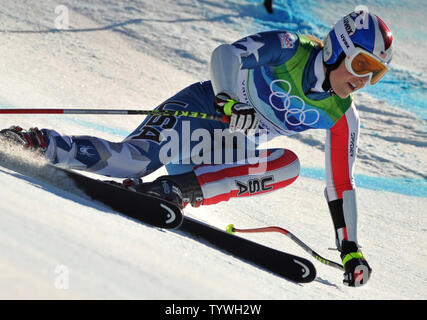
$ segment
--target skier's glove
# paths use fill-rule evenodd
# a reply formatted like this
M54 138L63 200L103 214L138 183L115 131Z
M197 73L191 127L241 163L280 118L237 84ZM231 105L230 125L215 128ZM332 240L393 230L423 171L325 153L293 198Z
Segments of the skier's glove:
M41 152L45 152L47 148L48 142L44 133L37 128L32 128L27 131L18 126L12 126L11 128L0 130L0 136L7 140L19 145L22 145L24 148L32 150L37 150Z
M242 131L249 135L253 135L258 127L259 121L255 110L252 106L238 101L231 98L230 95L224 92L221 92L215 96L214 105L216 110L220 112L225 115L230 117L230 132Z
M358 249L357 244L354 242L343 240L342 245L341 257L344 269L345 270L343 283L348 286L352 287L356 287L361 286L367 283L370 277L372 270L366 260L362 254Z

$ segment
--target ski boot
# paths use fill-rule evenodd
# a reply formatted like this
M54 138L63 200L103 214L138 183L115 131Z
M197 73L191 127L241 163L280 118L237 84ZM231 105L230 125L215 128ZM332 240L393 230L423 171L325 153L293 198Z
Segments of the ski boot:
M48 140L45 134L37 128L32 128L27 131L18 126L11 126L10 128L1 130L0 132L0 136L8 141L16 144L21 145L26 149L37 150L43 153L46 151L48 144Z
M129 179L123 181L123 185L127 188L134 190L134 191L155 196L169 201L175 204L182 209L189 203L194 207L198 207L203 204L203 195L202 190L195 174L192 171L187 173L176 175L170 175L162 176L151 182L144 183Z

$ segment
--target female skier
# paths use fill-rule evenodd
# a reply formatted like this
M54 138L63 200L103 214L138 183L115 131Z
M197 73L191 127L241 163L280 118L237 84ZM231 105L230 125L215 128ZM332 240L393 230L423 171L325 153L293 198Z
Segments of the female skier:
M185 110L203 112L210 114L217 112L230 117L230 124L200 119L159 116L147 117L124 141L117 143L90 136L64 136L53 130L33 128L27 131L15 126L1 131L2 135L33 149L40 149L53 163L66 167L93 172L107 176L132 178L136 181L165 165L169 175L160 177L151 182L126 184L137 191L148 192L168 199L183 207L189 202L194 206L215 204L221 201L273 191L291 184L299 175L299 158L289 149L277 149L257 150L249 155L250 147L260 142L263 137L271 138L278 135L293 135L309 129L326 129L325 153L326 183L325 195L333 221L336 243L345 270L343 283L350 286L365 284L370 277L371 269L358 247L357 236L357 208L353 174L359 133L359 119L351 94L368 84L375 85L387 72L392 53L392 34L384 22L374 14L362 11L351 13L338 21L323 41L287 31L268 31L249 36L231 44L220 45L212 53L210 65L211 80L190 85L157 107L158 110ZM211 142L208 148L199 138L207 138ZM232 142L224 143L232 135Z

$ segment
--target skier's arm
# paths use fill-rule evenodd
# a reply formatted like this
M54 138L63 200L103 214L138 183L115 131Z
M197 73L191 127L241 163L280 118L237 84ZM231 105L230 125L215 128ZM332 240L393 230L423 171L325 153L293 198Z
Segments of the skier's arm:
M340 251L344 269L345 270L343 283L349 286L359 286L367 283L370 277L372 270L358 247L357 236L357 214L356 197L353 173L357 149L357 145L359 133L359 118L354 103L345 114L330 130L327 134L326 144L326 177L327 185L325 193L335 229L336 243L339 251Z
M237 79L239 71L243 69L251 69L260 66L276 66L284 63L294 55L298 46L298 38L296 34L290 33L283 31L271 31L252 35L230 44L223 44L216 48L211 55L210 70L211 79L215 94L225 92L235 98L238 96L238 87Z
M325 147L326 177L326 188L325 193L331 212L336 232L337 246L340 250L343 239L357 243L357 211L354 178L354 165L356 157L358 137L359 137L359 118L354 103L347 111L343 117L327 132Z

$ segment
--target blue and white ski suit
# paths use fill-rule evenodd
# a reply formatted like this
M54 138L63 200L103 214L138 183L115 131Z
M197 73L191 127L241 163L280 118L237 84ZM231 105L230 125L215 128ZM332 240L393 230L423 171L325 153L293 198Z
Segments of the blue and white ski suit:
M326 196L329 201L344 199L344 224L337 232L337 243L344 239L356 241L356 223L357 213L353 174L359 131L358 115L351 98L341 99L322 89L325 74L322 59L322 49L298 34L278 30L252 35L230 44L220 45L212 54L210 68L212 81L204 81L190 85L158 106L158 110L189 110L212 114L216 112L213 103L215 95L223 90L233 97L254 107L260 119L260 130L255 137L249 138L239 133L232 144L223 144L229 134L226 123L190 118L178 118L167 116L149 116L122 142L112 142L98 137L82 136L64 136L53 130L44 129L50 138L46 155L55 163L67 167L114 177L143 177L165 165L170 175L194 170L201 185L204 197L204 204L212 204L234 198L269 192L288 185L299 176L299 159L292 151L285 149L270 149L258 150L250 156L247 151L248 145L256 145L279 135L293 135L309 129L327 129L325 145ZM263 160L264 165L248 161L251 156ZM218 133L223 135L218 139L214 139Z

